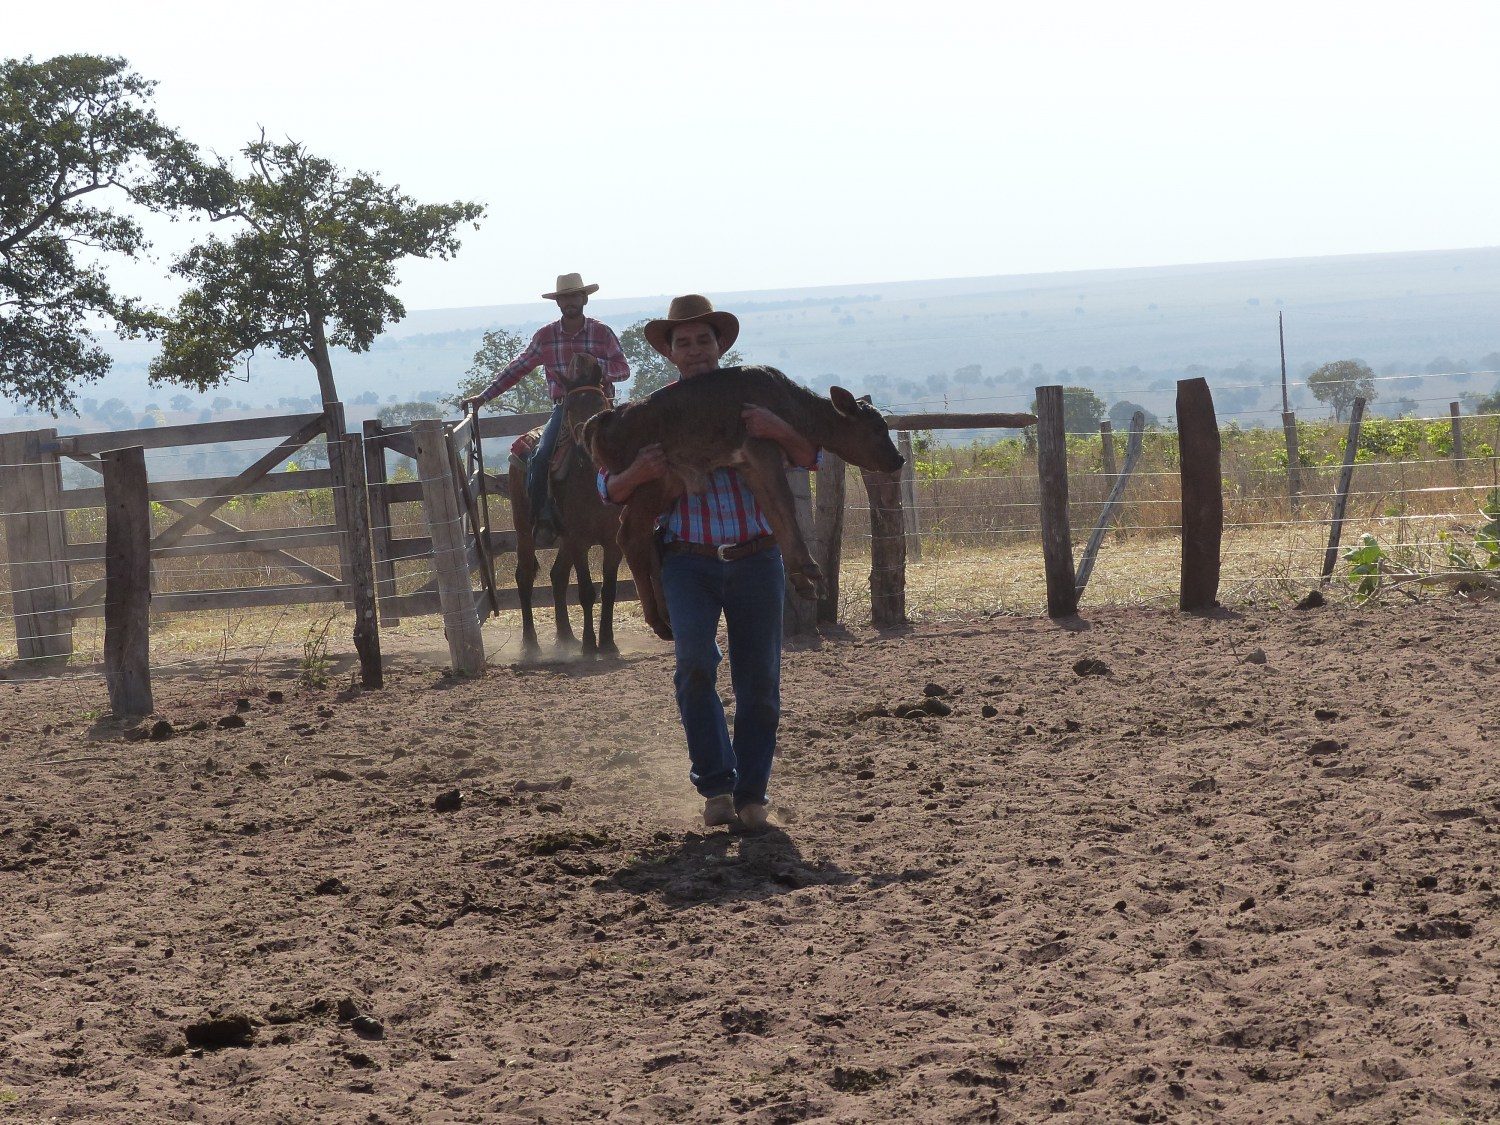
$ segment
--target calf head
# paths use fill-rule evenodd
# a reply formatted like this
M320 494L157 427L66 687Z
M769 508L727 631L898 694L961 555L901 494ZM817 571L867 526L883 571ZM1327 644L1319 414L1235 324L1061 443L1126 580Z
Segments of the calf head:
M860 468L880 472L895 472L903 466L904 460L891 438L886 419L872 404L868 396L858 398L842 387L832 386L829 396L837 414L832 436L825 444L846 461Z
M574 430L574 437L579 446L587 451L597 465L602 468L609 468L608 452L610 431L615 421L616 409L610 408L594 414L577 425Z

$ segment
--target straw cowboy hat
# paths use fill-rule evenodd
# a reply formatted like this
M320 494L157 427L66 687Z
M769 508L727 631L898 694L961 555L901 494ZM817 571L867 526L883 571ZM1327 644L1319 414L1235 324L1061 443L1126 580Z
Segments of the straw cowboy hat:
M715 311L710 301L702 295L689 294L672 299L666 318L649 321L643 330L644 338L661 355L670 358L670 343L673 330L680 325L703 323L711 325L716 332L721 354L729 349L738 337L739 323L735 316L726 312Z
M543 299L554 300L566 294L579 293L586 295L594 293L599 289L599 285L595 284L584 285L580 273L559 274L556 280L556 291L542 294Z

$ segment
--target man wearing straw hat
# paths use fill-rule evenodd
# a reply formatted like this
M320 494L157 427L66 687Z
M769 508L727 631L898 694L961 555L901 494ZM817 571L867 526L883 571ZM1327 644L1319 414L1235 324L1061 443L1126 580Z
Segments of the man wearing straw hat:
M590 295L600 289L597 284L584 284L580 273L558 275L555 291L541 295L556 302L562 318L538 330L525 350L502 369L490 385L478 394L462 401L465 408L485 404L513 386L538 366L543 366L554 409L527 467L527 492L536 532L536 545L545 548L554 544L558 528L548 489L548 468L561 424L563 398L566 388L562 381L575 354L587 353L599 360L608 381L619 382L629 378L629 367L616 334L606 325L582 314Z
M785 579L781 555L754 494L735 469L714 469L704 493L684 495L661 520L662 585L673 630L676 660L674 685L691 761L691 780L705 800L704 823L761 830L768 822L767 796L780 713L779 683ZM707 298L694 294L673 299L666 317L648 322L643 331L646 341L676 367L682 380L719 369L719 357L735 343L740 327L734 315L714 310ZM763 407L750 406L741 415L751 436L777 441L793 466L815 468L819 451L780 417ZM600 475L601 492L612 502L623 503L638 486L665 475L667 464L660 446L647 446L623 473ZM726 625L735 705L734 729L731 737L715 680L722 655L715 640L721 616Z

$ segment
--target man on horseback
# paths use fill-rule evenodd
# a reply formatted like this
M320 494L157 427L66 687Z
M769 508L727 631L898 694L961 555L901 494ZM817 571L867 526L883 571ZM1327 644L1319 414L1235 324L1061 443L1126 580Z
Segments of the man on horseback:
M561 424L562 401L567 389L564 380L574 354L587 353L599 360L610 385L629 378L629 367L616 334L606 324L582 315L590 294L598 291L598 284L584 284L580 273L558 275L555 291L541 295L556 302L562 318L538 330L525 350L507 365L481 393L463 400L464 409L485 404L516 384L539 365L543 366L554 409L527 467L527 492L535 530L536 547L554 546L559 526L548 483L549 466Z

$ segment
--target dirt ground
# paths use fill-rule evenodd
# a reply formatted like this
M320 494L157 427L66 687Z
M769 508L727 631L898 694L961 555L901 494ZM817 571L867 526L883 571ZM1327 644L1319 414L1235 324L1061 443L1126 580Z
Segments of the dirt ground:
M157 677L158 730L113 722L99 680L0 681L0 1121L835 1121L1494 1120L1500 1116L1500 679L1496 606L1447 600L1402 608L1253 608L1200 618L1157 609L1097 610L1072 623L1009 617L832 636L787 654L775 829L757 837L701 829L669 688L670 655L639 637L624 661L493 668L482 680L458 682L415 656L396 657L385 692L359 693L342 667L325 690L302 687L291 662L240 673L180 666Z

